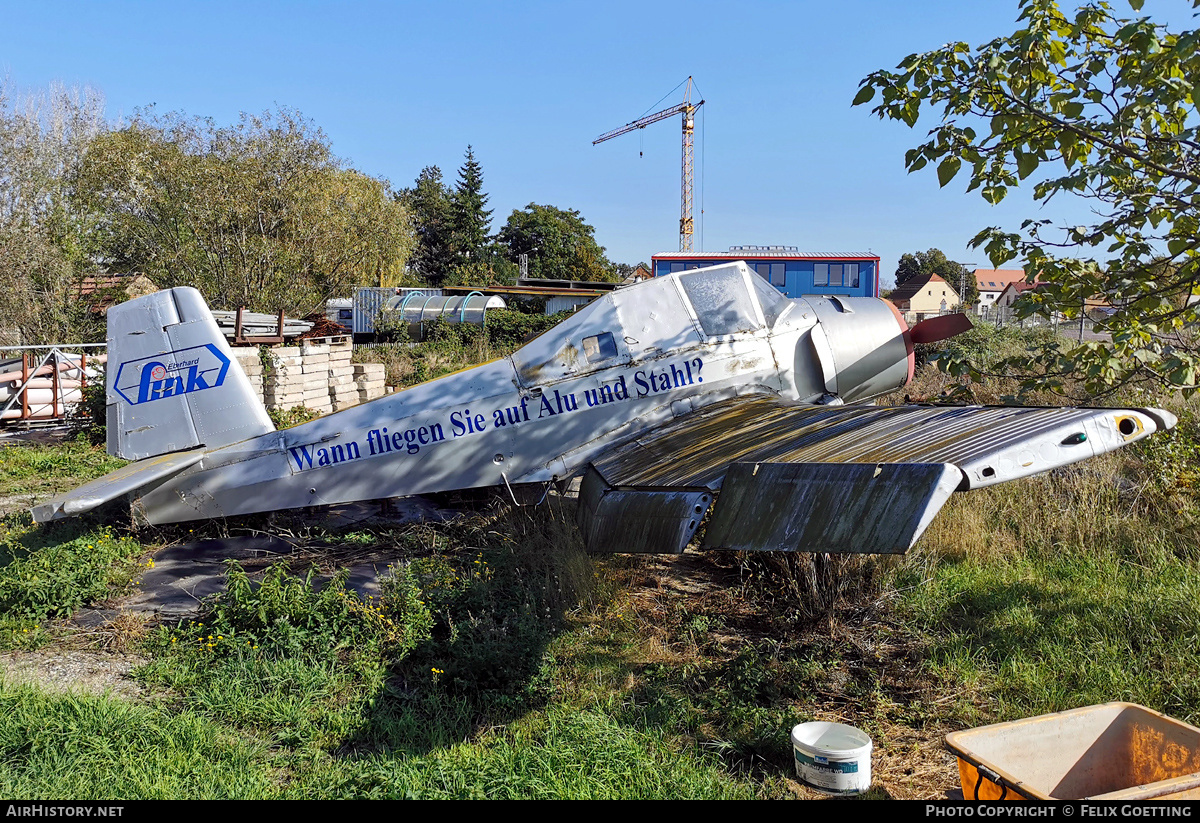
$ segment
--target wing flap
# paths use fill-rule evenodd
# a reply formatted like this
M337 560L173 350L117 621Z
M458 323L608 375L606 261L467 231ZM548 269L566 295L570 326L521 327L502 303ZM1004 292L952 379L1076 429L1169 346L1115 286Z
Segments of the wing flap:
M713 499L712 493L704 489L615 489L607 484L595 470L591 468L585 476L580 488L577 522L589 551L600 553L681 553L694 535Z
M706 529L703 549L719 549L822 552L831 553L903 553L914 544L961 481L961 471L949 464L763 463L735 463L728 469L711 522Z

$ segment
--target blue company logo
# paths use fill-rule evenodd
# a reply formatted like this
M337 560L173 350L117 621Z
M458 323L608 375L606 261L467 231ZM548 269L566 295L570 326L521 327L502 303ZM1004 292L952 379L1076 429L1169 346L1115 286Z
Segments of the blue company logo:
M212 343L198 346L121 363L114 381L114 390L129 403L134 405L220 386L225 380L231 362Z

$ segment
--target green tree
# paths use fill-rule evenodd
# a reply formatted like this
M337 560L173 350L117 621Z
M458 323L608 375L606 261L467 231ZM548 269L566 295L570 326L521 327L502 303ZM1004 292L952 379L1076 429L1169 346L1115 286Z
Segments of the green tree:
M481 166L475 158L472 147L468 144L463 165L459 169L457 182L451 200L450 238L455 266L462 268L477 268L483 257L489 238L492 210L486 209L488 195L483 192L483 175Z
M902 255L895 273L896 286L900 286L914 277L937 274L959 292L964 308L979 302L978 287L973 273L960 263L948 259L943 252L935 248L925 251Z
M80 209L73 195L73 179L93 142L108 128L103 115L104 100L96 91L53 86L46 92L18 94L0 80L0 292L4 297L5 312L0 327L14 327L22 343L43 344L94 339L101 332L100 317L90 314L78 297L81 277L95 268L82 244L92 229L88 213Z
M423 168L412 189L403 190L398 196L411 212L416 241L412 255L408 261L409 270L416 276L431 286L441 287L452 270L452 194L442 181L442 174L437 165Z
M978 233L972 245L985 247L994 265L1016 258L1047 285L1031 292L1024 310L1078 315L1086 298L1112 299L1117 311L1103 324L1113 340L1069 346L1062 343L1043 349L1040 360L1052 375L1074 372L1096 393L1143 374L1189 392L1197 389L1198 350L1190 329L1200 316L1186 298L1197 290L1200 268L1200 122L1196 109L1195 84L1200 76L1200 31L1170 31L1146 17L1118 16L1106 2L1086 3L1068 15L1052 0L1021 0L1018 30L974 48L961 42L907 57L895 71L876 71L863 80L855 105L881 97L873 113L914 126L925 111L939 116L926 140L905 154L910 172L933 164L944 187L965 167L969 191L978 191L989 204L998 202L1023 181L1032 184L1033 199L1044 203L1057 195L1090 199L1095 217L1085 225L1055 226L1045 219L1025 220L1019 233L992 226ZM1141 10L1142 0L1128 0L1134 12Z
M397 283L413 243L407 209L393 197L388 184L340 165L322 131L293 111L282 110L259 117L246 115L233 127L219 127L210 120L173 114L162 117L138 115L124 128L96 139L76 179L77 193L101 222L93 237L97 253L115 269L145 273L161 287L195 285L213 305L305 314L360 282Z
M528 277L593 281L610 281L616 278L615 266L605 257L605 250L594 240L594 228L584 222L577 210L564 210L551 206L531 203L523 210L514 210L497 236L498 243L504 247L509 261L518 262L522 254L528 254Z

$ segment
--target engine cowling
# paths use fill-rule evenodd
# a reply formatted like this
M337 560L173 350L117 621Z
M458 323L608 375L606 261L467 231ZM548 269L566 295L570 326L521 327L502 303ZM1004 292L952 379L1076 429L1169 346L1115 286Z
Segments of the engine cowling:
M826 382L845 403L866 400L904 386L912 379L915 365L914 351L908 325L902 316L889 301L876 298L835 296L805 298L819 322L814 329L812 342L825 369L832 365L834 380L826 373Z

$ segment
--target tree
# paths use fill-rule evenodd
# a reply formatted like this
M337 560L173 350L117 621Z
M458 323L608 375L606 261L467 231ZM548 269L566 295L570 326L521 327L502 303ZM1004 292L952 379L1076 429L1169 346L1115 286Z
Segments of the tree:
M974 238L972 246L984 246L994 265L1021 258L1030 281L1036 276L1046 285L1031 291L1024 310L1078 316L1086 298L1112 299L1117 311L1100 327L1110 332L1113 341L1052 346L1040 353L1052 376L1075 372L1092 392L1100 392L1142 375L1191 393L1197 388L1198 350L1188 330L1200 317L1188 297L1197 291L1200 269L1200 123L1196 109L1195 82L1200 76L1200 31L1171 32L1149 19L1120 17L1105 3L1087 3L1068 16L1051 0L1020 0L1019 30L974 48L961 42L907 57L895 71L876 71L863 80L854 104L864 104L881 94L873 113L914 126L923 112L941 113L925 141L905 154L910 172L934 164L943 187L965 167L969 176L968 191L978 191L988 203L997 203L1024 180L1033 183L1033 199L1044 203L1057 195L1081 197L1091 202L1095 216L1087 225L1054 226L1044 219L1025 220L1020 233L987 227ZM1143 0L1127 0L1136 13Z
M408 264L410 271L430 286L441 287L452 270L452 194L442 181L442 174L437 165L423 168L413 188L403 191L399 196L412 215L416 243Z
M485 209L488 197L482 190L483 182L482 168L475 158L472 147L468 145L463 165L459 169L457 183L451 199L451 211L450 232L455 265L459 267L471 267L473 261L478 263L488 242L492 210Z
M518 262L522 254L528 254L528 271L530 277L592 281L610 281L615 279L615 269L594 238L594 228L583 221L578 211L561 209L551 206L531 203L523 210L514 210L497 236L498 243L504 247L509 261Z
M213 305L306 314L357 283L372 282L386 285L398 282L413 241L407 210L393 197L388 184L340 165L322 132L294 111L283 110L259 117L246 115L233 127L219 127L210 120L173 114L162 117L138 115L123 129L102 135L94 143L77 176L77 194L101 220L94 236L95 251L114 269L144 273L160 286L195 285Z
M932 248L926 251L902 255L895 273L896 286L900 286L914 277L937 274L959 292L964 307L973 305L979 300L978 289L973 272L961 264L947 259L944 253L938 249Z
M0 80L0 288L6 308L0 326L14 326L23 344L43 344L91 339L100 333L98 321L78 299L81 277L93 267L83 248L83 240L90 229L88 214L79 210L71 192L73 178L95 138L106 129L103 97L95 91L52 86L46 93L18 94Z

